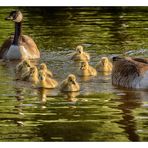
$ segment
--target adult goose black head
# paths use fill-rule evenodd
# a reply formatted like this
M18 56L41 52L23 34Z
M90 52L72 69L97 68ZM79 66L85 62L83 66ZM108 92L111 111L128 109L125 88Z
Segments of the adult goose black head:
M23 13L22 15L21 11L12 11L9 16L6 17L5 20L11 20L18 23L22 22L23 18Z
M4 19L6 20L13 21L15 24L15 31L14 36L9 37L2 45L0 49L0 58L11 60L28 59L36 59L40 58L40 53L35 43L32 38L26 35L23 35L22 31L22 27L23 15L21 11L13 11Z

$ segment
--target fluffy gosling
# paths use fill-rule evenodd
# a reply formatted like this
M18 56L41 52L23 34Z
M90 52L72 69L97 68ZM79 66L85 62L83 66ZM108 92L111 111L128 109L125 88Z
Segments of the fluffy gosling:
M34 66L30 68L30 71L23 73L21 77L21 80L31 82L35 84L37 84L39 80L38 77L38 70L36 66Z
M72 74L69 74L71 75L67 75L69 76L62 82L60 86L60 90L64 92L73 92L81 90L80 89L80 87L76 80L76 76Z
M46 76L53 77L53 75L51 71L49 70L48 69L46 64L45 63L41 63L39 67L40 72L41 71L43 71L48 75Z
M107 57L102 57L100 61L96 66L97 71L104 72L112 72L112 66L113 68L112 64Z
M54 88L58 86L58 82L47 75L47 73L43 71L39 71L39 80L37 86L37 87L42 88Z
M32 67L32 65L29 60L23 60L23 61L17 64L15 70L16 75L16 79L20 79L21 75L25 73L30 71L30 67Z
M72 60L77 61L89 61L90 59L90 58L89 54L83 51L83 46L80 45L76 47L76 51L71 58Z
M96 69L91 66L90 66L88 62L82 62L79 70L78 71L78 75L81 76L85 76L83 77L88 76L96 76L97 74L97 73Z

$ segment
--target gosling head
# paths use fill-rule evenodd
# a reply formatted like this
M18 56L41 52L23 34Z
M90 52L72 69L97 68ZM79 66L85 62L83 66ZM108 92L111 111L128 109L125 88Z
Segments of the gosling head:
M30 68L30 75L32 75L37 74L38 71L36 67L34 66Z
M83 46L79 45L76 47L76 52L80 54L84 53L83 52Z
M72 74L68 75L67 81L70 83L70 82L74 84L75 84L76 78L76 76Z
M23 16L21 12L22 11L16 10L18 11L11 11L9 15L9 16L6 17L5 20L11 20L18 23L22 21L23 20Z
M44 81L46 78L46 77L45 73L40 71L39 74L39 79L40 81Z
M31 67L31 64L29 60L24 60L23 62L23 66Z
M107 57L102 57L101 59L101 63L104 65L108 63L109 61Z
M89 66L88 62L84 61L86 62L81 62L81 66L80 69L84 70L88 69L88 64Z
M46 64L44 63L40 64L40 68L39 66L40 70L46 70L47 68Z

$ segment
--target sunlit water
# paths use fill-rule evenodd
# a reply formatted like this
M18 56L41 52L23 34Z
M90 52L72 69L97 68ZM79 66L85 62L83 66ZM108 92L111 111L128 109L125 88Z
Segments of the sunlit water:
M22 82L15 81L13 63L8 63L0 62L0 141L148 141L148 96L148 91L140 90L128 90L115 87L111 83L111 76L99 72L97 77L92 77L85 80L78 76L76 80L80 83L81 89L79 93L66 94L62 94L58 88L51 90L40 90L33 88L30 84ZM148 41L147 34L148 32L147 7L131 8L119 8L81 7L79 8L20 8L24 14L24 33L33 37L37 44L41 52L41 59L38 63L45 62L53 73L56 80L60 83L70 73L76 74L78 66L70 60L70 56L76 45L80 44L84 45L85 49L91 56L91 60L90 64L95 67L100 58L105 55L110 58L114 55L123 54L133 56L147 57ZM0 7L0 45L13 31L13 23L4 20L5 16L14 8L4 8Z

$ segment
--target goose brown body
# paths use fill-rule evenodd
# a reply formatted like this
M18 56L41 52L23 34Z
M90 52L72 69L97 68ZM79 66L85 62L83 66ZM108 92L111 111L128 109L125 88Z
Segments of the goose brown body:
M5 59L12 60L29 59L36 59L40 58L40 53L37 47L37 46L32 38L26 35L23 35L22 32L22 24L23 16L21 12L19 11L12 11L8 17L7 16L6 20L13 20L11 21L15 22L15 34L10 36L9 38L5 40L0 49L0 58Z
M127 88L148 88L148 60L146 59L139 58L135 58L125 57L127 58L114 57L113 59L113 63L112 80L112 84L119 86L121 86Z

